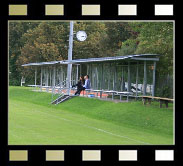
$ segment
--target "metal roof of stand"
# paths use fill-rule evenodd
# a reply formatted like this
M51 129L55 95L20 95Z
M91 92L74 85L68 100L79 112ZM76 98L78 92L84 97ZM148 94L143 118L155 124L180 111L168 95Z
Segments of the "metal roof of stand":
M51 61L49 62L43 62L31 63L21 65L23 66L36 66L47 65L51 65L58 64L60 62L58 61Z
M77 63L83 63L98 62L112 61L121 60L127 60L127 59L131 60L129 59L134 60L144 60L159 61L159 58L157 58L161 55L155 54L140 54L138 55L131 55L121 56L109 57L93 58L83 59L79 59L68 61L69 60L60 61L60 64Z
M107 57L95 58L81 59L77 59L69 61L69 60L56 61L44 62L33 63L25 64L21 65L24 66L39 66L46 65L63 64L69 64L84 63L101 62L114 61L125 60L129 59L127 60L142 60L146 61L144 60L155 61L159 61L159 56L160 56L162 55L154 54L140 54L136 55L129 55L123 56Z

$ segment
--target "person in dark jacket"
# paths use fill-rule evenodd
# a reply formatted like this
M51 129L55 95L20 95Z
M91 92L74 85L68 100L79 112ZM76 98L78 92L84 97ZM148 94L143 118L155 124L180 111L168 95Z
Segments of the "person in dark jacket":
M71 86L73 87L77 86L77 92L76 90L75 95L80 95L81 91L83 90L83 86L85 83L84 77L82 75L76 85Z

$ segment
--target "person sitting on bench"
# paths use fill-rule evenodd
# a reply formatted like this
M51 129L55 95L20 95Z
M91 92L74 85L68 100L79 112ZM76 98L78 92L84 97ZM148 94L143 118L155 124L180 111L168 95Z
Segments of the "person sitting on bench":
M77 92L76 90L75 95L80 95L80 93L83 89L83 85L85 84L85 81L83 76L80 76L80 78L77 84L72 86L72 88L76 86L77 86Z
M85 83L83 87L83 90L88 89L90 89L90 84L89 75L87 75L83 78L85 79Z

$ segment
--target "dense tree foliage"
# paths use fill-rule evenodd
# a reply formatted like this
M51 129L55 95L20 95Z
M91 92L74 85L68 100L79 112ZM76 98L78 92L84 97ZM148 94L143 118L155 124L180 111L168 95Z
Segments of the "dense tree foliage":
M96 22L79 21L74 23L74 29L75 33L80 30L86 31L88 36L85 42L78 41L74 36L73 55L73 59L83 58L100 57L134 54L153 53L162 55L157 66L157 73L158 77L169 76L173 75L173 22L104 22L100 21ZM20 65L27 63L36 62L51 61L67 59L68 54L69 22L9 22L9 67L10 77L9 81L11 85L19 85L20 83L21 76L29 73L31 69L27 70Z
M136 53L153 53L162 55L158 64L158 70L162 75L167 74L172 74L173 70L173 23L167 22L148 22L150 23L146 23L130 24L134 27L132 28L139 33L137 39L139 42L138 46L135 52Z
M20 64L17 63L18 60L21 56L21 49L24 45L24 42L21 38L23 34L28 33L26 32L30 29L34 29L39 23L29 22L10 22L9 25L9 74L10 72L9 79L9 83L15 85L19 85L20 83L21 73L18 69L20 65Z

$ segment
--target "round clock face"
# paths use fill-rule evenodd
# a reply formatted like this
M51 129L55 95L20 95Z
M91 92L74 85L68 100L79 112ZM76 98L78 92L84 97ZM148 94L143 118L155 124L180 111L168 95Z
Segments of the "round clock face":
M83 41L86 40L87 36L86 32L84 31L78 31L76 35L76 36L79 41Z

